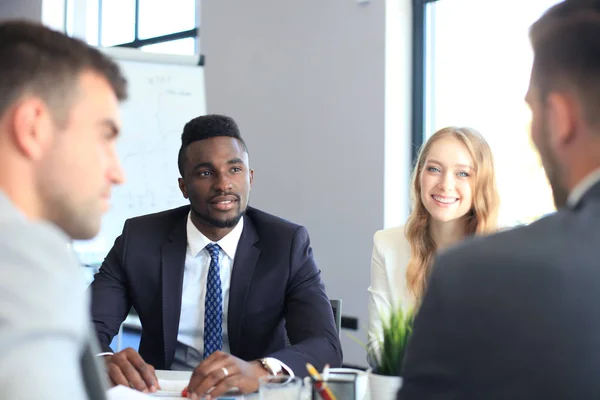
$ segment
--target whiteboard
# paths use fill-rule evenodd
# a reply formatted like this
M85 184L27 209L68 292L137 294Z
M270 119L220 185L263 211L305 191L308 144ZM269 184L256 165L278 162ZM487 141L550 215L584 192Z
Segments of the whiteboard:
M177 166L177 157L184 125L192 118L206 114L204 71L198 64L198 56L181 56L145 53L136 49L111 48L102 50L115 59L121 67L128 81L128 98L121 106L122 131L117 143L117 149L125 174L125 184L113 187L110 210L104 215L99 235L91 241L74 241L73 248L84 264L94 264L102 261L121 232L126 219L136 216L165 210L190 203L182 197L177 181L180 175Z

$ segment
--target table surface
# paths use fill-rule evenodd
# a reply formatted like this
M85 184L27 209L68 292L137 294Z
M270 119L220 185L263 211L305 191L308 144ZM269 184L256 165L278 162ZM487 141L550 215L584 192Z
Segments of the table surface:
M189 381L192 371L182 371L160 370L156 370L156 374L157 378L162 380L177 381ZM254 393L241 396L234 397L234 399L255 400L259 399L258 393ZM368 391L367 391L366 395L363 400L369 400L370 397ZM232 399L232 397L223 397L223 399Z

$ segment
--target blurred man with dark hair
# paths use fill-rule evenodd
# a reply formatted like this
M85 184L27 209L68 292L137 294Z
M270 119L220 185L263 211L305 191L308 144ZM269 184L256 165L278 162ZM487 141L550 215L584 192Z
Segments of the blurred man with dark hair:
M549 9L532 27L530 33L534 56L530 85L526 99L532 111L531 133L553 191L557 212L530 225L467 242L439 256L430 279L429 288L415 320L413 335L408 346L403 372L404 384L399 394L401 400L424 399L600 399L600 351L600 260L600 64L600 0L566 0Z
M11 21L0 23L0 399L104 399L104 372L100 373L96 361L97 344L89 320L89 303L76 259L67 249L70 239L90 239L98 233L102 214L107 210L111 187L122 182L123 174L116 155L115 142L120 128L118 101L126 98L126 83L116 64L98 51L79 41L34 23Z

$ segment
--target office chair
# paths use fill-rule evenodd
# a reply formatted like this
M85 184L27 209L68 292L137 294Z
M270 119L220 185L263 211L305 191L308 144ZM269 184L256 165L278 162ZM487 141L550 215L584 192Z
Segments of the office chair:
M338 334L340 333L341 327L342 305L342 300L340 299L331 299L330 301L332 309L336 327Z

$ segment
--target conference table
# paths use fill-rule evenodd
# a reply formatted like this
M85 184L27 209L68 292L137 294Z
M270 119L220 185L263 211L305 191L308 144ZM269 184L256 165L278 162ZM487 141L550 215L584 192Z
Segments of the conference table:
M180 394L183 389L187 386L191 377L191 371L181 371L157 370L156 375L162 389L156 393L146 395L128 388L119 387L109 390L108 395L108 400L136 400L149 399L172 400L183 400ZM242 399L249 400L257 400L261 397L257 393L242 395L224 395L218 398L222 400L238 400ZM299 400L311 400L311 391L307 383ZM363 400L368 400L370 396L366 390L362 393ZM269 399L276 398L280 400L280 396L276 396L270 395ZM110 393L115 389L125 393ZM296 400L295 394L293 399Z
M156 375L162 388L171 390L180 391L186 386L190 379L192 372L190 371L181 371L157 370ZM224 400L236 400L240 399L249 400L258 400L259 397L258 393L253 393L251 394L230 396L226 395L218 398ZM311 400L310 388L304 392L301 400ZM162 400L170 400L183 399L182 397L155 397ZM365 387L362 395L364 396L362 400L369 400L369 394Z

